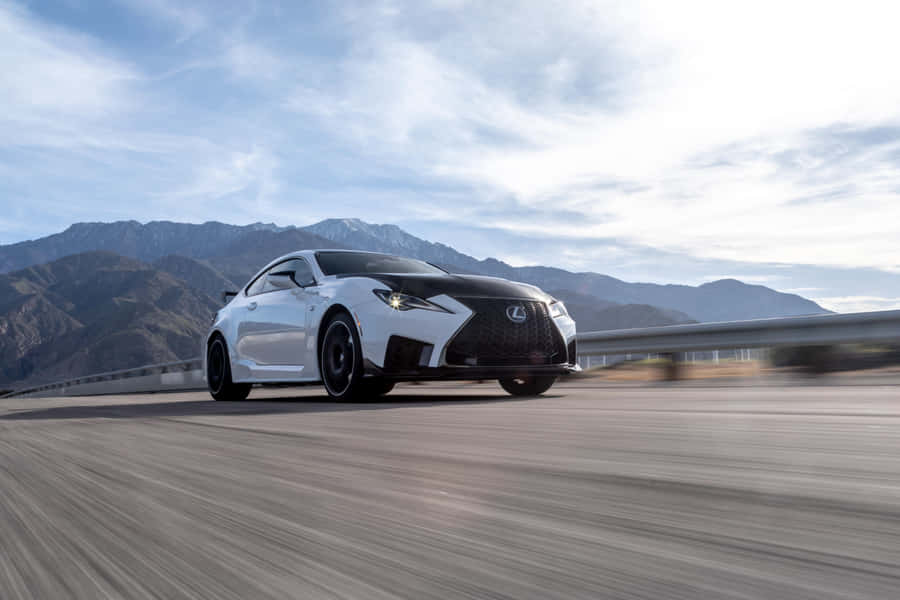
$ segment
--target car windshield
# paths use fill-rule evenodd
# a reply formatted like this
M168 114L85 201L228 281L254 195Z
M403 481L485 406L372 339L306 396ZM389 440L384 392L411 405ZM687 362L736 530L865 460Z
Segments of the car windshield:
M441 269L422 261L388 255L358 252L317 252L316 257L322 272L326 275L333 275L367 273L401 274L441 274L446 272Z

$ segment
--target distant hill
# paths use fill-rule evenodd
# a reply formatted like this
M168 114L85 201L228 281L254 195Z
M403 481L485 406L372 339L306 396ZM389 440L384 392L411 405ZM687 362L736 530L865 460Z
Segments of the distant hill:
M566 290L550 290L550 294L564 302L569 313L575 320L579 329L583 331L596 331L670 325L696 322L684 313L643 304L621 304L599 301L592 296L577 293Z
M208 260L190 258L178 255L168 255L153 262L152 266L157 269L168 273L214 299L221 299L221 293L226 290L237 290L240 286L210 264Z
M202 258L213 255L234 241L252 231L279 231L283 229L271 224L257 224L246 226L238 226L215 222L193 224L159 221L142 224L136 221L77 223L60 233L35 240L0 246L0 273L9 272L37 264L42 264L67 256L88 251L103 250L149 262L167 255L176 254L188 257Z
M523 267L514 269L512 277L548 289L564 288L570 289L608 301L624 304L647 304L683 312L698 321L712 322L828 313L821 306L796 294L783 293L764 286L746 284L736 280L721 280L697 286L671 284L631 283L596 273L574 273L560 269L545 267Z
M782 293L763 286L745 284L735 280L721 280L698 286L631 283L594 272L576 273L548 266L515 267L494 259L479 260L459 252L449 246L420 239L393 225L374 225L355 219L329 219L307 227L278 227L272 224L237 226L211 222L198 225L160 221L143 225L134 221L110 223L79 223L60 233L36 240L0 247L0 273L80 252L101 249L150 262L172 255L194 259L238 286L243 285L260 267L273 258L293 250L321 247L354 248L400 254L432 262L453 271L498 276L534 284L546 289L563 289L588 297L599 307L604 303L646 305L669 311L677 311L696 321L719 321L826 313L821 306L797 295ZM177 267L171 266L165 270L178 274ZM197 284L208 293L212 287Z
M66 257L53 262L0 276L0 386L13 381L48 381L86 374L189 358L198 355L201 340L219 303L207 295L169 274L138 261L106 252L89 252Z

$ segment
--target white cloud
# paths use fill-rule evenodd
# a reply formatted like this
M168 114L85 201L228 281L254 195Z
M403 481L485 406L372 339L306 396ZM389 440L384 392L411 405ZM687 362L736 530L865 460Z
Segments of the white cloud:
M209 156L205 164L197 165L186 184L165 191L162 195L163 200L173 208L182 213L189 212L192 218L223 218L210 210L221 205L220 201L229 199L237 204L231 212L236 219L246 214L271 214L271 208L268 204L279 185L274 175L279 162L267 149L255 147L247 151L233 151L220 153Z
M128 88L136 78L135 72L126 64L109 57L90 39L35 22L25 11L14 6L0 3L0 61L5 66L0 73L0 95L3 99L3 113L0 117L0 143L20 143L37 129L52 128L58 123L74 119L99 119L124 110L133 100Z
M261 44L247 41L239 41L230 45L225 54L226 64L233 74L241 78L254 79L276 79L286 68L285 61Z
M815 298L815 301L825 308L837 312L847 313L848 312L862 312L882 310L900 309L900 297L889 297L867 296L847 296Z
M606 213L607 219L520 223L497 216L486 225L532 234L609 237L704 257L756 262L797 262L896 269L900 252L900 171L896 168L900 139L863 150L827 137L832 132L900 125L900 72L890 67L888 58L900 54L900 38L892 30L899 8L881 3L757 3L740 6L713 2L596 2L565 5L534 3L516 7L467 4L432 17L429 37L411 27L403 10L374 12L363 20L372 27L352 32L355 49L324 84L301 85L292 105L327 121L335 133L369 149L373 160L388 166L403 161L425 174L460 182L473 188L472 213L498 195L509 194L532 208L551 204L583 214ZM449 23L447 28L433 25L441 17Z
M711 282L726 279L736 279L746 283L764 285L770 286L782 279L782 277L775 275L771 275L761 274L757 275L747 274L742 274L740 275L710 275L703 278L705 282Z
M441 175L443 169L440 159L444 152L453 153L476 143L479 128L491 128L525 141L551 131L557 124L535 117L504 95L465 71L443 61L423 45L405 40L389 38L377 40L337 68L338 79L325 89L300 86L287 104L292 109L329 118L337 133L358 144L378 143L378 153L389 153L393 159L401 156L421 162L425 159L433 161L431 170ZM409 157L418 150L423 151L425 156Z

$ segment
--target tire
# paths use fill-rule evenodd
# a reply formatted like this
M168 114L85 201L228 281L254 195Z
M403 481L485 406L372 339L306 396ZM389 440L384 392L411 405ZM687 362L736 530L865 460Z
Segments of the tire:
M394 388L395 384L393 381L377 378L369 378L364 381L368 395L373 397L378 396L382 396L390 392Z
M224 339L217 336L209 346L207 353L206 377L210 393L215 400L222 401L238 401L245 400L249 394L252 386L251 384L233 383L231 374L230 363Z
M359 337L355 325L347 313L338 313L325 326L320 351L320 371L326 391L333 400L344 401L364 398L367 394L367 385L363 379L362 356Z
M499 382L505 391L514 396L536 396L542 394L551 388L557 378L556 376L526 376L524 377L508 378L500 379Z

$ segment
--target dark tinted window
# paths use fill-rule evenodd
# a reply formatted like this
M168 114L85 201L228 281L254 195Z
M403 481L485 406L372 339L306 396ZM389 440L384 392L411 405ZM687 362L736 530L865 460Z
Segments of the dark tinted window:
M324 274L329 275L368 273L380 273L441 274L445 271L421 261L387 255L368 253L342 252L320 252L315 255Z

